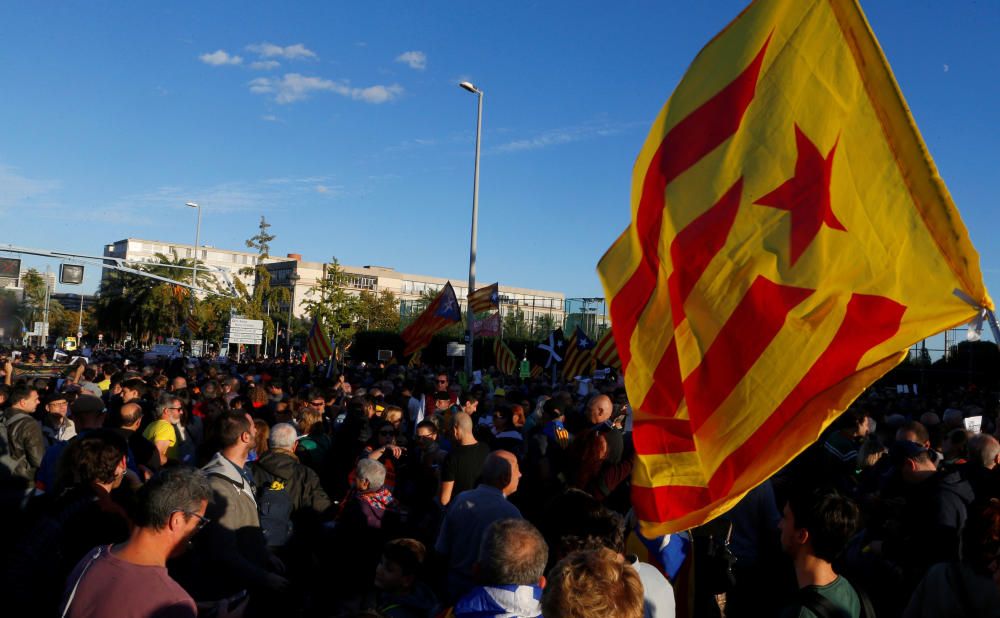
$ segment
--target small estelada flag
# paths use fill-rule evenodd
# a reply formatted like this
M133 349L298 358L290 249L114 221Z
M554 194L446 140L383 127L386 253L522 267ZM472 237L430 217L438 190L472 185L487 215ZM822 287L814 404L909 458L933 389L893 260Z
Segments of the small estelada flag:
M633 504L646 537L688 529L719 515L810 445L864 389L903 359L908 346L993 308L969 236L919 134L880 48L856 0L756 0L701 51L656 119L634 166L630 224L598 264L629 397L635 409Z
M567 347L562 370L564 381L572 381L574 377L582 375L589 375L593 369L593 350L596 343L588 337L578 325Z
M405 343L404 355L408 355L424 347L430 342L433 335L448 326L461 321L461 311L455 293L449 281L440 292L418 317L415 321L404 329L401 336Z
M476 290L468 296L468 301L473 313L477 313L491 311L499 308L499 302L498 283L493 284Z
M310 367L313 368L318 364L328 359L333 353L329 338L327 337L317 315L314 319L308 337L307 342L306 359Z

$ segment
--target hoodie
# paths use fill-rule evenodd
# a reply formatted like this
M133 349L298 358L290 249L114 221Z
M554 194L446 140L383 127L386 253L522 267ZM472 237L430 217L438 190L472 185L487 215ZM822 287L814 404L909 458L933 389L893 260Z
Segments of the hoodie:
M455 618L534 618L542 615L541 601L542 591L541 586L509 585L483 586L474 588L457 602L452 611Z

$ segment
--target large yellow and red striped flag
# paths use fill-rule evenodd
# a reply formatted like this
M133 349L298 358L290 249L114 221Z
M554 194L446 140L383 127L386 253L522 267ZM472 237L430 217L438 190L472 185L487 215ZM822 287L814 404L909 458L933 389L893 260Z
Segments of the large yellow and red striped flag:
M598 268L610 303L613 330L635 419L636 466L633 477L633 503L647 537L689 528L719 515L811 444L863 389L899 362L910 344L971 319L992 304L984 286L976 252L916 128L880 48L855 0L760 0L753 3L700 53L655 121L636 162L633 176L631 224L602 258Z
M307 340L307 345L306 358L311 369L315 367L318 363L327 360L333 353L329 338L327 337L317 315L314 319Z

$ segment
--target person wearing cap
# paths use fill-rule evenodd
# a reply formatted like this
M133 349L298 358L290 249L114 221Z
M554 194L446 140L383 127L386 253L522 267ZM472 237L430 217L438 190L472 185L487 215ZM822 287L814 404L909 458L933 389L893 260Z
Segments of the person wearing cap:
M45 414L41 421L41 429L46 441L46 445L50 446L57 442L64 442L76 436L76 429L73 420L68 418L69 404L69 397L64 393L57 393L48 398L45 405Z
M70 415L74 422L76 434L72 440L52 443L45 451L44 456L36 474L35 482L36 488L40 491L48 491L54 486L61 456L68 445L95 430L102 429L104 422L106 409L103 400L90 394L80 394L75 398L70 407Z

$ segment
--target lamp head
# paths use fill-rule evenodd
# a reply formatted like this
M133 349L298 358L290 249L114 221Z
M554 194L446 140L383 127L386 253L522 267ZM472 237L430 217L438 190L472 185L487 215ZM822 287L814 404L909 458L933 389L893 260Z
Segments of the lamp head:
M467 81L463 81L458 85L462 88L470 92L475 94L479 94L480 92L472 83Z
M197 208L200 206L196 203L194 202L186 202L186 204L184 204L188 207Z

